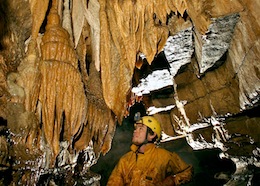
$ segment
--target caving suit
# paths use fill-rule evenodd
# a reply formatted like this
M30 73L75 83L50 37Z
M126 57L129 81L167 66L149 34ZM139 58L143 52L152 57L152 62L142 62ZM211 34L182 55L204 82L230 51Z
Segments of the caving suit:
M131 151L127 153L121 158L116 166L112 172L108 181L107 186L120 186L124 185L129 186L144 186L163 185L162 182L166 177L171 178L174 183L173 185L179 185L187 182L191 179L192 175L192 166L187 164L175 153L170 152L162 148L157 147L156 145L151 143L146 145L144 153L138 153L138 146L133 144L131 147Z

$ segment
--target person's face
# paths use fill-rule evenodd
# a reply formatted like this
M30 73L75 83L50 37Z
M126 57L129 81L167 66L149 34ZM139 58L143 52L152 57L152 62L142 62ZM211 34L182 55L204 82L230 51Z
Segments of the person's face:
M146 140L146 136L147 126L140 123L136 123L135 126L135 130L134 130L132 139L132 143L136 145L140 145Z

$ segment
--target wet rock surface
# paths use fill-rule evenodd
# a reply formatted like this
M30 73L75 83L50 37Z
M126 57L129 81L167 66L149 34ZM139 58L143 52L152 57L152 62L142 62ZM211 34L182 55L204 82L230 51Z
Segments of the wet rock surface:
M101 178L101 185L105 184L110 170L129 145L131 127L121 128L124 112L126 117L134 115L138 110L130 108L137 104L143 105L142 112L154 113L161 123L164 132L176 141L172 143L166 140L163 146L179 153L195 167L195 175L191 185L234 185L259 184L259 144L260 140L259 113L260 88L259 43L260 24L258 19L260 5L253 0L213 1L180 1L168 0L155 7L155 1L132 2L128 0L115 4L108 0L89 0L86 5L81 1L42 1L2 0L0 4L0 173L0 182L4 185L98 185ZM118 132L114 139L114 132L118 120ZM120 129L128 134L120 138ZM66 19L72 21L66 23L66 28L61 28ZM50 13L55 17L47 24ZM131 90L142 87L140 92ZM72 3L67 7L62 3ZM95 164L93 172L89 169ZM57 10L51 12L51 7ZM71 15L70 11L78 13Z

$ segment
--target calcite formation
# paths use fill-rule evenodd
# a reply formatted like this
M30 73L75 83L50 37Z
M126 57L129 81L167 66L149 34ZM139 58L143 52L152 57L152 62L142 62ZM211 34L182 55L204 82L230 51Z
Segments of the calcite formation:
M106 0L73 1L67 0L33 0L29 1L11 0L7 2L1 2L0 9L0 142L0 155L1 171L11 167L15 168L13 175L13 183L18 182L29 185L37 183L42 172L49 174L68 167L72 173L76 165L80 160L79 154L83 154L83 174L88 174L89 167L95 163L101 154L105 155L111 148L111 144L117 124L121 124L125 116L133 115L131 107L142 102L149 113L149 107L156 106L162 113L153 112L161 122L165 133L175 137L167 139L186 137L191 147L196 140L211 141L211 131L215 132L214 140L228 146L233 147L229 141L236 140L236 136L224 136L223 123L213 119L238 115L250 109L259 107L259 29L258 12L259 4L251 0L244 1L236 0L192 0L155 0L151 1L133 0L116 1ZM199 121L206 121L209 132L202 132L191 127ZM259 118L242 120L247 126L256 125ZM220 148L219 143L209 144L215 148ZM157 90L146 86L156 84ZM31 173L35 179L29 179ZM258 135L252 134L256 140ZM228 151L233 156L234 151ZM96 176L96 182L101 177ZM199 137L204 134L204 139Z

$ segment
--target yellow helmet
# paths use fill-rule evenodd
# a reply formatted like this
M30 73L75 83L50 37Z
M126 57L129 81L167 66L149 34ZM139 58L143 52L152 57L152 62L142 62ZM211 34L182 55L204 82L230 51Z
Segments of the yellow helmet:
M151 130L157 134L159 140L161 136L161 126L157 119L155 117L151 116L144 116L138 121L137 122L137 123L141 123L145 125L151 129Z

